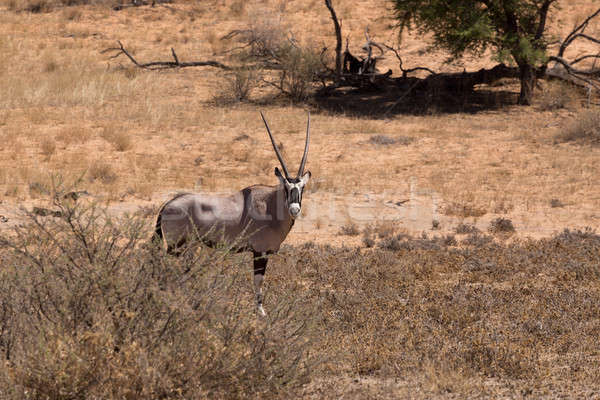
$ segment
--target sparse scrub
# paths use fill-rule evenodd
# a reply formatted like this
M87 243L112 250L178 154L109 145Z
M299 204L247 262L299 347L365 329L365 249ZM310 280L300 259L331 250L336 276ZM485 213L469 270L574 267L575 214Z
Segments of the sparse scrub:
M110 184L116 181L118 177L111 165L101 160L97 160L92 162L88 170L88 175L91 181L99 180L104 184Z
M545 89L536 97L536 101L540 110L545 111L552 111L565 108L572 108L575 104L577 96L576 89L571 85L561 82L551 81Z
M373 248L376 243L375 239L372 236L368 235L363 235L362 241L363 245L367 248Z
M221 104L225 105L249 100L252 91L257 88L260 78L260 73L254 68L241 67L235 69L231 72L224 75L224 80L223 84L219 86L215 95L214 96L214 100L217 104Z
M555 136L555 141L559 143L566 142L574 142L584 144L600 145L600 109L588 109L578 113L575 118L570 121L567 125L563 127L561 132Z
M122 152L131 149L132 145L130 136L127 132L123 132L120 128L114 125L110 125L104 127L100 135L104 139L108 142L112 144L115 150Z
M486 214L487 210L482 207L473 204L467 203L463 203L451 202L445 205L442 209L442 213L449 216L458 216L463 218L474 217L478 218Z
M290 96L290 98L296 101L303 101L307 99L314 82L316 80L318 72L322 69L318 51L311 47L301 48L294 46L289 46L280 57L280 61L282 65L282 70L279 75L278 83L276 84L282 92Z
M456 227L455 229L455 233L458 234L468 234L477 233L481 231L475 226L475 225L463 223L459 223Z
M374 135L369 138L368 142L369 144L382 145L384 146L389 145L393 145L397 144L404 145L408 145L414 142L415 140L414 138L405 136L401 136L392 138L386 135Z
M65 127L57 134L56 139L62 142L66 145L77 144L83 144L87 142L92 136L90 130L74 127Z
M111 0L8 0L6 2L10 10L19 12L44 13L50 12L59 7L92 4L102 4L108 6L113 6L118 2Z
M272 304L268 320L257 320L244 260L226 250L199 249L188 257L174 258L148 242L151 226L145 217L151 210L141 210L140 217L112 218L102 208L61 202L60 194L52 201L57 217L28 216L32 224L0 237L0 310L0 353L9 360L0 378L0 393L12 393L11 398L72 396L82 398L284 398L324 394L336 397L349 393L362 397L404 397L406 386L419 387L418 398L433 398L450 388L461 397L474 397L489 389L507 393L556 394L598 390L597 334L600 324L597 287L600 276L600 236L590 229L564 232L550 239L497 244L480 240L465 248L450 248L453 237L411 238L404 234L385 238L396 240L393 248L366 250L317 245L311 242L299 247L284 246L269 272L266 304ZM355 386L336 385L342 376L365 378L383 385ZM573 368L549 369L547 359ZM398 379L401 384L383 384Z
M357 224L353 222L343 225L340 229L339 233L340 235L351 236L356 236L360 234L360 231Z
M498 217L490 222L490 227L489 225L488 231L492 233L513 233L516 231L514 226L511 220L506 218Z
M478 247L482 247L488 245L493 242L493 237L489 235L483 234L478 231L470 234L464 239L461 242L461 244L469 246Z
M289 30L281 14L258 10L248 17L248 29L240 31L233 31L224 37L230 39L235 36L249 50L237 53L237 57L243 65L253 60L264 69L265 81L290 98L294 101L306 101L314 84L318 79L318 75L323 69L319 51L313 43L299 43L296 39L289 39ZM265 70L273 70L271 78Z

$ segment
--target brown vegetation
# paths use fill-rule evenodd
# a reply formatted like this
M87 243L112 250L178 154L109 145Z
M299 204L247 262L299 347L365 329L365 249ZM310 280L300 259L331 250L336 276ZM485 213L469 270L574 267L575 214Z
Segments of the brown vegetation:
M599 392L599 235L582 227L598 228L600 204L600 148L597 144L596 98L561 86L546 86L535 107L512 107L518 95L518 80L477 86L473 97L435 97L435 92L422 92L421 102L386 113L398 98L346 91L327 103L308 101L299 106L261 78L280 85L283 71L259 69L226 72L209 68L148 71L100 53L121 39L139 60L159 59L172 48L185 60L211 58L230 63L227 50L244 43L221 38L233 29L252 29L261 40L248 56L281 44L296 75L286 74L282 88L304 100L320 58L320 45L333 46L331 19L321 1L198 1L112 11L107 3L54 8L63 0L40 2L54 5L45 14L26 12L21 6L35 3L0 0L0 232L0 348L5 360L0 372L0 398L270 398L274 397L355 398L590 397ZM281 253L270 262L266 280L267 321L255 318L247 255L202 249L190 259L175 259L146 244L156 209L175 190L232 191L253 184L273 184L275 160L258 111L265 110L287 155L302 153L306 107L311 110L311 150L307 166L314 175L303 201L304 218L298 220ZM358 54L367 24L373 38L382 42L395 39L385 1L335 3L353 54ZM399 50L407 69L420 65L456 72L490 67L495 63L483 56L443 65L448 55L427 47L426 38L407 36ZM55 173L63 176L110 208L55 203L48 199ZM562 37L582 16L590 1L565 2L550 30ZM398 70L396 58L381 59L379 68ZM291 30L308 55L289 48ZM40 210L47 216L17 214L20 206ZM353 219L357 207L371 211L370 218ZM115 217L126 212L137 215L134 219Z
M506 245L483 240L458 247L454 240L400 235L379 249L339 248L308 243L300 247L286 246L268 269L266 304L270 312L268 319L256 319L249 272L242 267L245 256L206 248L178 259L149 243L148 220L138 217L112 219L99 206L67 202L58 194L53 202L56 217L27 216L28 224L0 238L2 264L0 284L0 350L6 362L0 378L0 392L5 399L38 397L167 398L225 397L230 398L307 396L333 398L345 395L395 398L409 395L413 398L495 396L529 393L536 397L587 396L600 388L598 348L600 275L600 236L590 230L566 231L550 239L517 241Z

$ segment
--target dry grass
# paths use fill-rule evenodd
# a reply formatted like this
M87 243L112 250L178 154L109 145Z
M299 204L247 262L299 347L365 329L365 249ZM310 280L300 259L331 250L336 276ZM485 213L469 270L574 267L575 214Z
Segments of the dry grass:
M237 44L219 39L231 30L250 25L271 48L292 31L299 42L333 47L332 24L321 1L262 1L257 5L235 1L177 2L166 7L138 7L115 12L104 5L67 7L42 14L13 11L26 3L3 1L0 19L0 186L2 214L11 220L1 226L18 225L17 207L46 201L50 173L82 177L81 188L112 204L110 213L157 206L176 190L234 191L252 184L274 184L276 160L257 111L265 111L277 142L283 143L290 170L296 171L302 152L307 109L312 112L311 144L307 167L313 174L302 205L317 211L294 226L282 257L274 257L267 274L267 308L275 320L287 314L311 322L303 333L310 352L328 361L298 375L306 378L282 386L276 371L286 371L294 338L279 335L286 326L261 325L253 316L251 287L246 270L242 279L225 270L223 286L236 280L220 299L217 312L193 313L194 301L203 299L199 274L196 289L177 285L188 262L159 256L154 277L135 267L155 256L141 246L128 250L116 273L104 264L85 269L73 291L63 290L71 269L48 268L48 281L41 280L41 271L2 247L2 304L8 306L0 331L0 349L12 348L9 366L0 370L1 398L50 397L57 393L87 398L163 397L266 397L362 398L507 397L590 397L598 382L598 252L597 235L573 230L549 239L565 227L598 226L600 205L600 147L554 144L557 128L582 119L577 96L573 104L559 91L539 96L548 106L527 108L506 106L473 113L447 113L428 108L418 115L399 113L377 120L368 115L370 96L356 100L363 114L350 116L343 106L295 105L266 86L254 90L249 101L218 107L211 98L220 88L219 72L207 67L155 72L134 69L126 59L111 60L101 51L121 40L141 62L168 58L172 46L182 60L213 58L230 64L223 52ZM352 52L359 53L367 24L380 41L394 42L386 1L338 4ZM436 70L477 70L494 64L483 57L468 58L461 64L442 64L447 55L427 49L422 37L406 36L401 50L408 68L424 64ZM484 230L498 217L510 219L517 230L508 243L474 229L455 234L453 230L461 222ZM564 3L555 31L570 29L584 1ZM51 322L35 312L34 286L53 296ZM177 325L158 346L151 347L172 309ZM127 222L116 222L94 238L127 234ZM347 210L355 206L372 210L371 220L349 220ZM57 236L79 259L86 250L66 234ZM405 145L369 145L371 136L412 141ZM61 252L48 240L29 239L55 258ZM354 223L362 236L339 235L340 227ZM55 138L55 149L43 152L43 138ZM419 235L432 228L432 219L440 222L433 238ZM391 56L380 64L397 72L397 61ZM515 91L515 81L491 89ZM201 382L203 370L218 387ZM586 133L574 143L592 143ZM241 260L232 255L227 264L234 267ZM250 369L250 359L267 368ZM117 298L134 292L132 302ZM123 246L127 237L119 236L118 246ZM200 253L211 261L214 252ZM55 265L66 266L64 256Z
M569 84L558 81L551 81L541 92L537 93L535 102L541 111L553 111L565 108L572 109L576 108L579 95L576 88Z
M262 321L255 316L249 276L249 259L223 250L201 249L182 258L171 257L147 242L148 225L142 217L107 219L103 208L63 202L59 193L52 202L57 217L28 216L29 226L1 236L0 256L4 261L0 270L0 351L8 361L0 377L0 390L4 398L75 396L81 398L178 397L274 398L305 397L336 398L346 395L375 398L428 398L498 396L512 397L526 392L534 397L589 396L600 388L598 345L600 286L600 236L591 230L566 230L552 238L499 244L480 236L457 247L454 238L414 238L402 234L372 250L314 245L311 241L300 247L285 246L280 257L273 257L267 276L265 305L270 317Z
M114 171L110 164L105 161L101 160L97 160L92 162L89 168L88 173L91 182L98 180L105 184L110 184L116 181L118 177Z
M129 150L132 147L131 136L128 132L123 132L121 127L112 124L104 127L100 135L105 140L113 145L114 149L121 152Z
M582 144L591 144L596 145L600 144L600 113L598 109L582 110L567 124L563 127L561 132L557 134L555 140L558 142L574 142Z

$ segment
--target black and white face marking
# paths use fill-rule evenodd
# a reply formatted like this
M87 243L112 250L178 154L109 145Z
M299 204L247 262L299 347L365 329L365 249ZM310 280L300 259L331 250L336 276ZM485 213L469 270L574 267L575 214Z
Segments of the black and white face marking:
M310 171L308 171L301 177L286 179L281 173L278 168L275 168L275 174L285 188L287 208L292 218L296 218L301 212L301 205L303 190L311 175Z

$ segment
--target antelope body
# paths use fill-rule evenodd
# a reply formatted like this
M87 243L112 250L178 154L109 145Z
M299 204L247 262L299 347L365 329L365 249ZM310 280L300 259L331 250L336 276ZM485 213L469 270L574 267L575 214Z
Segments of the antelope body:
M178 254L178 250L192 239L197 238L210 247L223 242L233 243L238 251L252 251L254 256L254 285L258 312L264 316L262 286L269 255L277 252L293 226L295 218L300 214L303 190L311 175L309 171L304 172L308 151L310 132L310 114L308 118L304 153L296 178L290 177L285 163L274 140L264 115L260 113L276 154L283 170L283 175L277 166L274 172L280 182L277 186L256 185L247 187L230 196L226 197L195 193L183 193L166 202L160 209L156 223L155 238L167 242L167 251L172 254Z

